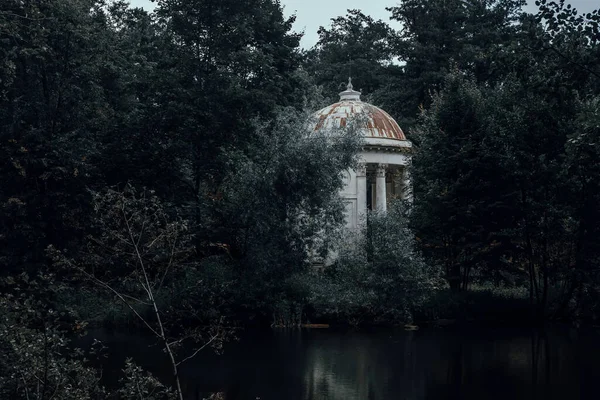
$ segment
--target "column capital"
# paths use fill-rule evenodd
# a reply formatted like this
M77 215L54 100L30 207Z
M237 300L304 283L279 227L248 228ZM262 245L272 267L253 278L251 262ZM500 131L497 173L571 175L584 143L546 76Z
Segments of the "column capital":
M379 163L381 164L377 164L377 171L376 173L377 177L385 177L386 172L388 165L383 163Z
M356 175L362 177L366 177L366 163L358 163L356 169Z

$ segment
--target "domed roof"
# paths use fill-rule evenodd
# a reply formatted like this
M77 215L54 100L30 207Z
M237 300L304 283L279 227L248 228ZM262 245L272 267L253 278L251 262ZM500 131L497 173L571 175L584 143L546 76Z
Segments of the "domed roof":
M397 141L407 141L406 145L410 146L403 132L395 120L387 113L383 110L377 107L360 100L360 92L354 91L352 86L351 79L349 79L347 90L340 93L340 101L320 110L315 114L317 121L315 128L316 132L322 129L332 129L346 126L349 119L364 116L365 121L363 127L361 127L360 132L365 138L382 139L389 139Z

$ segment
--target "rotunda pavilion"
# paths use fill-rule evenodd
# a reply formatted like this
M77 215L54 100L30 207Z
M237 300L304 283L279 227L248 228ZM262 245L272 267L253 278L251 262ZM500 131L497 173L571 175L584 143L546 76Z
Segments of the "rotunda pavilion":
M363 145L359 155L358 169L346 171L345 182L341 195L346 205L346 222L348 228L357 228L364 219L368 209L386 211L388 202L394 198L411 200L409 166L412 146L395 120L383 110L360 100L361 93L353 89L351 78L346 89L340 93L340 101L322 109L316 113L316 121L315 131L328 131L346 126L352 120L358 123L359 134L363 137Z

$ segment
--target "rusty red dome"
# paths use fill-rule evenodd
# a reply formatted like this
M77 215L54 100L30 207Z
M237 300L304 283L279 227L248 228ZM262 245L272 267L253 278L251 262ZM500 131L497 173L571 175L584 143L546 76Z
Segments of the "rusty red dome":
M402 130L394 119L385 111L377 107L360 100L360 92L354 91L350 80L347 90L340 93L340 101L320 110L315 114L317 121L315 126L315 130L330 129L345 127L350 119L356 118L360 118L364 119L363 126L360 131L363 136L367 138L388 139L406 141L406 138Z

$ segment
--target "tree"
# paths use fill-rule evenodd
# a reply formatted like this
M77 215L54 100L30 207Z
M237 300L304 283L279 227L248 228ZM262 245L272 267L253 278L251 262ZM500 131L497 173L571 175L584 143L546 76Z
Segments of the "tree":
M487 116L488 106L482 92L473 81L457 71L447 76L444 90L435 96L430 110L424 112L414 133L417 149L413 162L415 209L413 217L417 235L429 254L444 267L446 278L453 289L467 289L472 269L482 264L486 258L502 240L497 235L503 227L510 226L511 218L503 208L501 200L511 193L508 182L504 182L502 166L498 161L502 153L498 153L499 142L490 138Z
M180 164L186 197L193 209L198 207L198 201L210 193L215 193L228 169L227 151L243 151L255 138L251 121L257 117L272 118L276 106L299 105L297 93L298 85L294 74L300 59L297 50L301 36L290 32L293 19L284 19L280 4L271 0L222 1L208 0L183 1L177 0L160 0L156 13L166 43L167 71L173 71L171 95L165 99L168 113L162 113L171 122L168 127L174 137L178 137L181 145Z
M393 63L395 54L392 47L394 41L395 33L388 24L380 20L375 20L358 10L348 10L347 16L332 18L331 28L319 27L319 39L315 47L307 52L306 67L317 85L323 85L327 97L331 100L337 100L338 92L345 90L345 83L349 76L360 86L360 90L369 95L379 100L377 93L390 85L394 75L399 73L400 67Z
M551 81L569 95L563 95L558 107L554 109L552 123L563 129L565 143L561 177L565 183L565 195L561 196L559 204L569 217L570 249L572 254L566 268L562 267L563 294L560 299L560 311L573 313L577 318L581 316L597 318L598 294L598 265L597 233L598 216L593 205L598 199L598 181L591 162L596 153L598 89L600 85L600 14L598 10L582 15L573 7L563 1L557 2L539 1L540 10L535 20L544 26L544 32L538 35L537 49L545 55L546 61L557 72ZM574 297L577 305L575 310L567 310L567 304Z
M578 313L584 313L593 318L597 318L600 292L600 249L598 245L600 237L600 218L597 205L600 200L600 183L598 179L598 165L596 161L600 155L598 145L600 121L598 117L599 113L600 99L596 97L582 104L577 120L576 128L570 136L566 145L566 164L565 173L568 174L571 185L570 207L572 214L575 258L569 278L571 283L570 288L571 294L577 291Z
M313 128L315 122L308 113L288 108L282 110L272 122L257 126L259 139L247 154L239 152L230 155L238 167L235 173L228 176L219 196L214 199L218 212L214 226L221 226L214 239L226 248L231 259L224 262L233 265L241 283L238 293L239 301L252 311L272 314L280 303L295 302L300 295L294 293L294 277L305 275L315 255L326 255L330 243L339 233L339 228L344 224L343 203L338 194L343 184L343 172L354 165L360 142L355 124L351 124L345 129L335 130L328 136L314 133Z
M586 156L579 144L585 144L593 152L593 142L582 137L593 138L593 129L583 121L591 121L588 107L593 108L597 80L594 57L597 47L593 22L572 17L569 6L561 17L553 17L562 7L556 4L556 11L543 7L538 17L526 16L515 29L516 37L497 60L507 66L504 77L496 83L480 84L460 78L460 73L445 82L445 88L434 97L431 109L425 112L415 138L419 149L415 158L415 214L418 231L433 254L452 261L446 270L456 269L450 276L459 277L458 271L477 267L479 273L491 274L496 281L518 282L521 274L527 278L532 308L538 318L564 313L575 292L582 293L582 279L595 267L577 260L590 256L589 260L595 259L593 247L585 247L583 237L594 232L582 219L583 213L594 222L594 214L584 205L595 190L587 177ZM575 180L569 173L579 174Z
M25 2L9 0L3 3L0 12L0 53L3 60L0 70L0 183L0 193L0 268L3 274L26 270L32 271L45 264L44 248L52 242L64 247L76 246L86 225L89 200L85 188L97 174L96 166L90 165L89 160L97 150L95 136L110 119L111 108L104 96L101 70L110 53L103 46L110 34L98 2L90 0L81 0Z
M98 236L89 238L88 251L73 260L51 247L49 251L57 267L62 267L67 274L78 273L86 280L106 291L117 301L123 304L160 343L169 358L172 368L175 391L179 399L183 399L179 376L179 366L196 355L207 346L220 347L226 334L222 326L222 317L211 320L210 304L202 304L204 308L190 307L187 318L198 317L197 326L184 330L184 321L180 316L181 309L171 309L161 301L161 292L171 290L171 297L192 297L195 290L202 291L202 281L188 287L178 285L182 275L189 275L188 271L197 268L193 259L193 247L187 223L183 220L169 217L164 207L152 193L138 194L129 186L124 192L110 190L96 195L95 206L97 214ZM189 356L178 358L176 350L188 341L199 345Z
M521 42L528 51L510 56L514 76L513 93L504 102L509 115L501 124L514 135L512 157L515 162L511 170L521 196L521 220L517 230L522 246L518 247L517 258L524 260L529 277L530 299L536 305L538 317L543 318L550 313L568 312L567 307L577 289L581 289L581 277L587 274L579 261L586 252L581 245L582 235L588 230L581 224L581 209L574 212L574 205L583 206L581 180L570 176L568 172L578 170L564 161L570 157L564 153L569 147L569 136L581 129L586 107L582 105L593 99L598 87L597 60L598 46L596 13L590 13L591 20L576 17L577 12L562 2L558 4L541 2L540 12L536 17L523 19ZM507 102L512 102L512 107L506 107ZM586 217L595 218L591 212Z
M418 0L402 0L398 6L387 8L392 14L392 18L403 25L393 46L401 61L405 63L402 89L397 92L396 108L387 110L395 114L413 118L417 116L419 107L427 107L431 100L431 94L441 89L446 75L455 67L462 71L471 73L476 81L492 83L504 75L504 66L497 62L498 55L513 38L515 27L521 8L526 2L522 0L436 0L432 1Z

